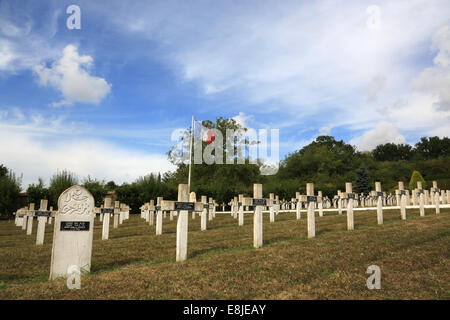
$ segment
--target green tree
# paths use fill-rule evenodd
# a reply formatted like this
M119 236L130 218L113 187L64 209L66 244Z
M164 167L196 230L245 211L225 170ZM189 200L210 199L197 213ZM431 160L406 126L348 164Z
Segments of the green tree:
M54 174L50 180L50 184L49 191L51 205L55 208L57 208L58 199L62 192L74 185L78 184L78 179L75 174L70 172L67 170L58 171Z
M39 178L37 184L30 184L27 190L28 201L31 203L35 203L36 207L38 208L40 203L41 202L39 201L44 199L49 200L49 189L45 187L44 183L42 178Z
M436 136L431 138L422 137L420 141L415 145L415 151L418 157L422 159L432 159L437 158L443 156L450 156L450 140L447 136L441 139Z
M408 160L412 158L413 152L411 145L401 144L387 143L383 144L377 146L372 152L374 158L378 161L391 161Z
M233 119L227 119L220 117L214 122L208 120L201 122L204 127L220 131L223 137L222 147L224 164L207 164L204 162L201 164L192 163L191 187L191 191L196 192L197 197L204 195L210 197L214 197L216 201L222 202L223 201L228 202L232 196L240 193L252 195L252 184L256 183L262 179L259 173L259 169L262 164L258 159L254 159L257 164L251 163L248 155L243 155L245 164L229 165L225 164L227 158L234 154L234 159L237 159L238 148L239 144L253 145L259 143L247 136L247 128L244 128ZM177 166L177 170L174 172L165 176L162 180L168 183L168 191L177 190L177 185L181 183L187 183L189 166L187 164L189 159L180 159L181 150L189 150L189 138L192 128L190 128L184 132L184 138L182 143L175 145L168 153L169 160ZM227 134L227 130L233 130L235 139L231 140ZM207 144L202 140L201 145L203 151ZM218 138L212 143L219 143ZM230 145L233 150L227 150ZM211 155L216 156L214 150ZM200 143L198 139L195 143Z
M356 171L356 179L354 183L354 192L359 194L362 193L365 195L368 195L372 189L370 184L368 172L366 167L362 166L360 166Z
M83 186L91 193L94 198L95 204L95 206L99 207L103 204L103 200L107 193L107 189L106 189L104 181L102 181L92 180L89 175L83 182Z
M110 181L106 183L105 187L107 191L114 191L117 187L116 183L114 181Z
M0 164L0 218L8 218L12 216L12 213L18 209L17 199L21 190L21 178L16 177L15 173L8 169L4 166Z
M427 189L427 184L423 177L422 176L419 171L415 170L414 170L411 176L411 178L409 184L409 190L415 190L413 189L417 188L417 182L420 181L422 182L422 187L423 189Z

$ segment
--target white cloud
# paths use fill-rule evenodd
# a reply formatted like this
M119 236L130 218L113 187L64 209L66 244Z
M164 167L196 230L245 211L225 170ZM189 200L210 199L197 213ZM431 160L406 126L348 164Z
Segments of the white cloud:
M382 90L386 83L386 77L382 76L377 76L375 77L374 77L366 88L366 92L367 96L366 98L367 102L372 102L376 101L379 94L381 90Z
M53 63L51 67L47 68L43 65L38 65L33 68L34 72L39 76L39 83L44 86L51 86L57 89L62 93L64 100L52 104L55 106L70 105L76 102L95 104L99 104L104 97L110 92L111 85L107 83L105 79L89 75L88 69L93 65L93 58L87 55L81 56L78 54L77 47L69 45L64 48L62 57Z
M352 144L356 144L359 150L366 151L366 150L370 151L380 144L391 143L399 144L405 142L405 137L400 133L395 125L391 123L387 122L379 122L375 128L367 131L361 136L351 141Z
M130 182L141 176L154 172L164 172L174 170L174 166L168 161L166 155L144 151L139 151L118 145L99 138L95 138L88 134L73 134L77 131L78 125L65 122L63 118L47 118L37 115L24 118L15 114L4 111L0 111L5 117L0 119L0 150L10 150L2 153L0 162L18 174L23 174L23 181L22 188L26 189L30 183L35 183L40 176L48 183L51 175L58 169L68 169L76 174L82 179L89 175L94 178L108 180L113 180L117 183Z
M239 114L233 117L234 120L243 127L245 128L249 128L249 122L253 121L254 116L246 114L243 112L239 112Z
M425 69L417 78L413 80L412 85L413 88L429 94L436 97L437 100L434 104L438 110L450 110L450 25L446 25L438 30L433 37L432 48L439 51L434 59L434 66Z
M10 64L15 58L15 56L11 48L11 44L7 41L0 38L0 70L4 70L8 69Z

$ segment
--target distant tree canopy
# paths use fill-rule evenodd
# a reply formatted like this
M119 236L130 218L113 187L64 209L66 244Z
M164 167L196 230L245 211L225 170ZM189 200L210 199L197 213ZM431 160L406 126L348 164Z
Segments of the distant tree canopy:
M419 142L415 144L415 151L420 159L428 160L433 159L440 157L450 156L450 138L446 137L440 139L438 136L427 138L423 136Z
M410 145L400 144L387 143L382 145L378 145L372 152L373 155L376 161L393 161L406 160L410 160L413 154L412 149L413 149Z
M450 156L450 140L448 137L440 138L436 136L431 138L422 137L420 141L415 144L414 149L411 145L387 143L377 146L372 152L374 158L378 161L394 161L415 159L418 160L427 160Z
M44 182L42 178L39 178L37 184L30 184L27 190L28 200L31 203L35 203L36 207L39 208L40 200L44 199L49 200L50 193L48 188L45 187ZM53 206L53 204L49 203L50 206Z
M4 166L0 164L0 217L2 218L7 217L13 213L17 208L17 201L21 188L21 178L17 178L15 174Z
M314 182L315 191L322 191L324 196L333 196L338 189L345 190L345 182L354 182L354 192L367 193L374 189L375 180L381 182L383 191L392 192L396 189L399 180L408 183L411 190L417 187L417 181L422 181L424 189L431 185L431 181L436 180L441 189L450 189L450 139L437 137L423 138L412 147L405 144L395 144L389 143L378 146L370 152L360 152L353 146L331 136L319 136L314 141L300 149L287 155L281 162L278 173L268 176L259 174L262 162L249 163L249 155L245 154L245 164L234 165L224 164L192 164L191 191L195 191L198 199L203 195L214 198L218 203L227 202L238 194L253 196L253 183L262 183L265 198L270 193L274 193L287 200L293 197L297 191L305 193L306 182ZM132 212L139 212L139 208L142 204L160 196L166 199L177 199L178 184L188 182L188 162L179 161L180 144L170 149L167 156L176 166L176 170L171 172L151 174L138 178L135 182L118 185L113 181L106 182L88 178L83 181L83 185L93 194L96 206L100 206L106 193L114 190L118 201L130 205ZM64 170L53 174L48 189L40 178L36 184L31 184L27 190L29 201L38 204L40 199L48 198L49 204L56 208L59 195L65 190L78 182L78 178L71 172ZM15 174L0 164L0 214L11 214L18 208L17 201L20 190L21 179L16 178ZM247 130L233 119L218 118L214 121L203 121L202 125L207 128L214 128L223 133L224 163L231 152L237 153L236 144L233 150L227 150L226 137L226 130L230 129L236 132L235 143L242 141L256 145L259 141L250 141L246 134ZM188 136L193 128L188 128L183 134ZM202 149L208 145L202 141ZM190 148L187 144L182 148Z

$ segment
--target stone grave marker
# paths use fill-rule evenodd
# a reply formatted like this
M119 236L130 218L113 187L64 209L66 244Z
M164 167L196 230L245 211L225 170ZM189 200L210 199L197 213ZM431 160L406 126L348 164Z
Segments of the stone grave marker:
M244 196L243 194L239 194L238 203L239 212L238 219L238 224L239 226L243 226L244 224Z
M398 184L399 189L397 190L396 191L396 198L399 199L399 202L401 217L402 220L406 220L406 192L404 189L404 183L401 181L399 181Z
M51 211L47 211L48 201L49 200L41 200L40 202L40 206L39 210L35 212L35 216L37 217L38 223L37 232L36 245L43 245L44 241L45 231L45 227L47 222L47 218L52 216L51 215Z
M383 193L381 190L381 182L375 182L376 195L377 199L377 222L379 225L383 224Z
M254 243L254 248L258 248L262 247L263 243L263 216L262 211L264 206L266 206L266 199L263 199L262 184L254 184L253 204L254 208L254 238L253 245Z
M433 186L431 190L432 198L433 200L434 198L435 210L436 214L440 214L440 191L437 184L437 181L433 181Z
M162 222L163 218L162 211L162 207L163 197L157 197L157 204L155 208L156 214L156 235L161 235L162 233Z
M83 272L89 272L91 265L92 246L94 223L94 198L85 188L75 185L63 192L58 199L58 211L55 218L53 241L51 260L50 279L51 280L67 276L69 267L76 266Z
M188 212L194 209L195 204L189 201L189 188L187 184L179 184L178 191L178 202L175 203L175 208L178 212L177 226L176 241L176 261L185 261L187 258L188 227Z
M35 209L35 205L34 203L30 203L29 205L29 209L27 215L28 216L27 223L27 235L31 235L32 234L34 215Z
M354 195L352 192L352 183L347 182L346 185L345 199L347 200L347 229L350 230L354 230L354 222L353 207Z
M104 199L104 204L102 209L101 207L101 212L103 215L102 236L102 240L107 240L109 239L109 235L110 219L111 214L114 214L114 210L112 207L112 200L109 196Z
M207 196L201 196L201 201L203 205L203 209L201 213L201 231L205 231L207 228L207 213L209 209L209 205L207 200Z

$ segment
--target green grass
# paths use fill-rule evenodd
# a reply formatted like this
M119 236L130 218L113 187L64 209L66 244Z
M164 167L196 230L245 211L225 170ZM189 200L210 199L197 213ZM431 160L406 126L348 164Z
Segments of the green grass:
M375 211L355 211L355 231L346 231L346 214L325 213L325 217L316 217L316 238L307 240L306 214L302 213L302 220L295 220L295 212L278 214L274 223L269 223L268 213L264 215L264 247L259 249L252 248L253 236L252 214L245 214L245 226L239 227L238 222L229 215L217 214L213 221L208 221L208 231L200 231L200 220L198 216L193 220L189 216L188 260L182 263L175 263L176 217L171 222L168 217L163 220L163 235L155 236L155 228L134 214L117 229L110 228L110 240L101 241L101 224L97 218L95 222L91 273L82 277L80 290L68 290L64 280L48 281L50 265L53 225L47 225L44 246L35 246L37 222L33 227L33 234L29 236L10 221L0 221L0 299L450 299L450 293L450 218L450 209L442 209L439 216L430 209L423 218L419 216L418 210L407 210L408 221L401 221L399 210L384 210L384 225L377 225ZM366 268L373 264L380 266L382 274L382 290L367 290L366 285Z

